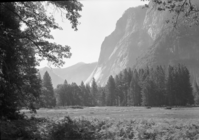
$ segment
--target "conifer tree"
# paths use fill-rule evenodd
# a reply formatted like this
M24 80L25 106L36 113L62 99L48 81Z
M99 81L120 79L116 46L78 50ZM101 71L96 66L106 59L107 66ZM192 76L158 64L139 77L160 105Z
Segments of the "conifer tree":
M122 86L123 88L122 89L124 94L124 98L123 103L126 107L128 104L128 93L129 89L130 81L129 75L127 69L124 69L123 74L123 81Z
M93 98L91 94L91 88L89 84L86 84L86 91L88 96L86 101L88 106L93 106L92 102L93 104Z
M145 80L143 84L141 93L142 95L142 105L145 106L152 106L156 105L153 103L155 102L153 96L154 98L155 86L154 81L148 76Z
M194 102L195 105L199 105L199 87L195 79L194 81L193 88Z
M96 84L95 78L93 78L91 88L92 102L93 100L92 104L94 105L97 105L97 97L98 89L97 82Z
M165 71L162 66L157 66L156 69L155 76L156 74L155 83L157 91L157 101L156 101L158 106L163 105L167 104L166 103L166 78Z
M107 90L108 94L107 101L107 105L112 106L116 105L116 97L115 93L116 89L114 78L111 76L113 75L111 75L108 80L107 85Z
M55 90L56 95L57 93L57 99L58 97L57 104L60 106L64 106L68 105L70 98L68 95L68 92L69 86L66 80L65 80L63 84L62 85L58 85L56 89Z
M160 67L155 67L157 68L151 68L149 69L150 73L149 75L150 75L151 82L152 80L154 85L155 85L152 94L151 92L151 97L153 101L152 101L154 106L160 106L162 101L161 102L163 93L162 91L164 90L164 83L165 79L164 78L163 71L161 71Z
M143 83L142 90L141 89L142 99L142 106L146 106L150 105L149 101L150 91L149 87L150 89L149 80L147 77Z
M169 66L168 69L168 73L166 86L167 90L166 93L167 101L167 105L171 106L172 105L174 104L174 95L173 97L174 93L174 87L175 83L174 78L174 73L173 75L174 71L174 68L171 66Z
M190 75L188 70L185 66L179 65L177 66L169 66L168 71L167 85L167 89L168 105L177 105L184 106L188 104L193 104L194 100L193 99L192 88L190 82Z
M87 100L89 95L88 96L88 92L86 90L86 86L85 86L83 81L82 80L80 87L82 97L82 101L85 106L87 106L88 102Z
M180 92L184 92L182 93L183 97L183 101L185 102L182 102L182 105L187 105L187 104L191 105L195 103L194 102L193 91L192 86L190 82L190 75L189 71L185 66L181 66L182 72L180 76L181 77L182 85L180 85L181 89L184 89Z
M56 105L56 101L54 93L54 90L52 85L51 78L47 71L46 71L43 77L43 81L42 84L43 88L42 93L44 96L43 101L44 99L45 104L43 104L45 108L46 107L54 107Z
M82 100L81 91L79 87L76 83L72 83L71 86L72 100L72 105L82 105L82 101L81 98Z
M62 85L57 85L57 89L56 87L55 92L57 96L57 101L56 101L58 106L65 106L65 102L66 104L65 100L65 96L64 92L63 87Z
M121 71L115 78L116 90L116 95L118 99L117 98L117 102L118 106L122 106L123 104L124 97L123 84L123 75Z
M131 81L130 86L130 91L132 95L132 105L137 106L141 105L141 88L139 84L139 76L137 71L136 68L133 72Z
M105 90L102 90L101 98L102 106L106 106L106 95Z

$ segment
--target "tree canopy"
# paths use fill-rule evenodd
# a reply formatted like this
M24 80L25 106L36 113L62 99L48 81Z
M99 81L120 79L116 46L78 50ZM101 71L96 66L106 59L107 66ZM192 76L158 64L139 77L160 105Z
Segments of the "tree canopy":
M38 61L45 59L46 59L56 66L60 66L64 64L63 58L69 58L71 55L69 46L64 46L54 43L49 42L49 39L53 39L53 37L50 33L50 29L61 29L61 27L56 23L54 18L53 15L48 15L46 12L45 6L44 2L40 2L29 1L25 2L14 2L10 3L12 4L14 8L10 8L7 3L1 3L0 8L7 11L13 16L17 19L18 24L20 24L24 25L24 29L22 31L18 32L14 30L8 30L0 26L1 29L11 35L15 38L20 40L25 45L29 47L34 49L34 53L38 56ZM73 30L77 30L77 27L79 23L78 20L81 17L79 13L82 9L82 4L76 0L72 0L68 1L49 1L45 3L50 4L58 8L67 11L66 14L66 19L67 19L71 22Z
M59 106L71 105L92 106L128 106L154 106L158 107L163 106L184 106L188 105L199 104L199 87L197 82L195 81L193 85L191 85L190 75L189 70L185 66L178 64L179 65L167 66L169 67L163 66L149 67L138 69L125 69L118 74L114 77L111 75L108 80L106 85L102 87L96 85L95 79L90 87L87 83L86 87L83 82L78 87L75 83L70 84L66 84L66 82L63 84L58 86L56 90L58 101L61 104L56 104ZM93 93L97 93L95 97ZM128 82L128 77L131 77Z
M15 119L19 115L19 111L22 107L26 107L34 110L34 105L37 101L41 92L41 80L39 77L37 69L35 68L41 59L46 59L56 66L60 66L64 64L63 58L67 58L71 55L69 46L63 46L55 43L51 43L48 39L53 39L53 37L50 33L50 29L61 29L55 21L54 17L47 15L43 2L36 1L38 2L29 1L25 2L21 1L22 2L4 2L0 3L0 36L1 40L0 45L0 103L1 112L0 115L1 119ZM82 9L82 4L76 0L69 1L52 1L46 2L58 8L62 9L66 11L66 18L71 22L73 30L77 30L78 20L80 17L79 11L83 10ZM21 30L21 25L25 25L23 30Z

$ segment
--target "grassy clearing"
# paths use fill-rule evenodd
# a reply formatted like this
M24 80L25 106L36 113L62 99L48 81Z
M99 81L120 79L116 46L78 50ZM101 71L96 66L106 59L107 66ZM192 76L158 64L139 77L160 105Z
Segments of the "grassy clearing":
M69 116L72 118L77 118L83 116L87 118L94 118L103 119L108 118L113 119L116 121L120 120L143 119L199 119L199 107L182 108L182 107L177 108L173 108L170 110L164 108L156 107L149 109L144 108L146 107L85 107L82 109L63 108L61 109L39 109L37 112L36 117L43 117L53 119L59 119L64 117L65 116ZM26 114L30 115L28 111L24 111L22 112L26 112Z
M169 110L162 108L155 108L147 109L143 107L86 107L82 109L74 109L67 107L68 108L50 109L40 109L35 117L25 120L20 120L12 122L0 122L2 138L6 140L8 139L35 140L35 139L42 140L65 140L63 139L72 140L139 140L199 140L199 107L191 108L173 108ZM30 116L30 113L25 110L21 111Z

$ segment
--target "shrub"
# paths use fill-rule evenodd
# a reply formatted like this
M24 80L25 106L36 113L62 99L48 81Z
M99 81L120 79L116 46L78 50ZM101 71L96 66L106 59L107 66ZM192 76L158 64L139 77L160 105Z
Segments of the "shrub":
M151 106L148 106L145 108L150 109L151 109Z
M24 117L24 119L8 121L0 121L0 126L1 140L15 140L19 139L22 140L26 140L41 139L41 136L39 132L36 124L40 122L38 121L42 121L41 120L25 119Z
M57 122L53 123L49 133L50 134L49 138L51 139L49 140L61 140L65 139L74 140L93 140L94 138L94 133L91 128L92 127L91 122L87 121L82 121L78 122L68 117L65 117L64 119Z
M83 106L75 105L77 106L71 106L72 109L83 109Z
M164 109L172 109L172 107L167 107Z
M50 120L43 118L34 118L13 121L12 122L6 121L1 121L0 124L1 139L4 140L50 140L105 140L103 139L109 140L113 139L118 140L125 140L134 139L138 140L143 139L155 140L172 139L189 139L193 140L199 139L199 123L197 120L193 120L185 121L186 120L164 119L166 120L158 119L153 120L147 119L136 119L128 121L127 120L123 120L116 122L112 119L105 119L101 120L95 118L91 118L93 119L83 117L81 118L72 119L69 117L65 117L64 119L56 121L57 120Z

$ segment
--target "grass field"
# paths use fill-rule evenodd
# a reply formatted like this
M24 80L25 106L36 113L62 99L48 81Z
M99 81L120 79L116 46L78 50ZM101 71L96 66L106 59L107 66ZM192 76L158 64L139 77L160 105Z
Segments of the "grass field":
M35 138L35 134L40 137L41 140L61 140L65 139L72 140L199 140L199 107L180 107L176 108L168 109L157 107L153 107L149 109L142 107L85 107L82 109L76 109L69 107L54 109L39 109L34 117L43 117L45 121L41 121L34 123L37 128L35 129L34 136ZM27 115L31 115L27 110L23 110Z
M142 119L199 119L199 107L186 107L184 108L180 107L176 108L168 109L157 107L153 107L150 109L148 109L144 107L85 107L82 109L63 108L55 109L41 109L37 110L37 114L34 116L39 117L43 117L53 119L60 119L64 117L65 116L69 116L72 118L84 117L89 118L94 118L101 119L108 118L116 120L121 120ZM23 110L26 114L30 115L29 111Z

